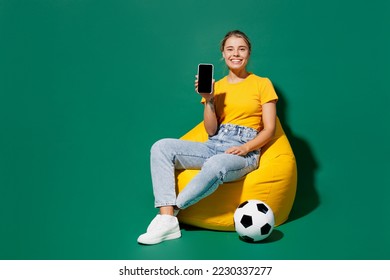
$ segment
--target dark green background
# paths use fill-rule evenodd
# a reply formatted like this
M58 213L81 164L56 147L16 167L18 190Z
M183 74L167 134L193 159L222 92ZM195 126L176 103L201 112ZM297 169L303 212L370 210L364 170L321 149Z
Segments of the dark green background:
M390 41L390 1L292 0L213 1L209 0L172 1L142 0L0 0L0 259L389 259L390 255L389 105ZM202 107L193 87L197 64L201 62L215 63L217 80L227 74L219 49L219 42L227 31L238 28L247 33L252 40L253 52L249 70L272 80L280 97L278 111L297 157L299 173L297 198L289 221L276 229L267 241L259 244L250 244L240 241L235 232L217 232L191 228L183 229L183 238L155 246L141 246L135 241L155 214L149 170L149 149L153 142L164 137L179 137L202 120Z

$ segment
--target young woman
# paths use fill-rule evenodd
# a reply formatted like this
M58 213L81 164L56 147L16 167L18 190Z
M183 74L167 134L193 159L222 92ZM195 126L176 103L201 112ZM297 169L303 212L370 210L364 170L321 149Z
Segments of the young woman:
M142 244L156 244L166 240L175 239L181 237L181 233L176 215L179 210L187 208L215 191L220 184L238 179L252 171L258 167L261 147L271 140L274 136L276 121L276 103L278 98L270 80L256 75L247 71L247 66L251 53L251 44L248 38L243 32L236 30L227 33L221 43L221 52L229 71L228 75L215 83L213 93L200 93L204 107L204 125L210 139L204 143L188 141L177 139L163 139L156 142L151 149L151 169L153 188L155 199L155 207L159 209L159 214L152 220L145 233L139 236L138 242ZM200 169L198 173L178 195L175 190L175 169ZM195 88L198 92L197 77L195 83Z

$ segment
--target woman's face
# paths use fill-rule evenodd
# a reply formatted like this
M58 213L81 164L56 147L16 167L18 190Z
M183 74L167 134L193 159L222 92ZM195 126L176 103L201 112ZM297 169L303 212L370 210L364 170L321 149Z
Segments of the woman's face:
M250 57L249 48L247 44L244 39L239 37L231 36L226 40L222 54L229 69L234 70L243 70L246 66Z

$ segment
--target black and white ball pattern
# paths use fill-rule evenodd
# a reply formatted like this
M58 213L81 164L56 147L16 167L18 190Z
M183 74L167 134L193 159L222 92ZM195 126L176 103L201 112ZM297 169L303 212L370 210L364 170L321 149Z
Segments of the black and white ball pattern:
M239 205L236 210L234 214L234 222L236 231L241 238L246 241L251 242L255 242L260 241L266 238L270 235L273 230L274 226L274 215L272 209L265 203L259 200L247 200Z

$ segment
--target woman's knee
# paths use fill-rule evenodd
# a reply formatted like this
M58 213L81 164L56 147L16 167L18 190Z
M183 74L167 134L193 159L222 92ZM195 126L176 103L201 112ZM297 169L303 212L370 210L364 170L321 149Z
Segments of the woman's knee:
M162 152L166 152L168 150L172 147L173 147L173 143L175 139L165 138L157 141L152 145L151 149L151 153L153 154Z

